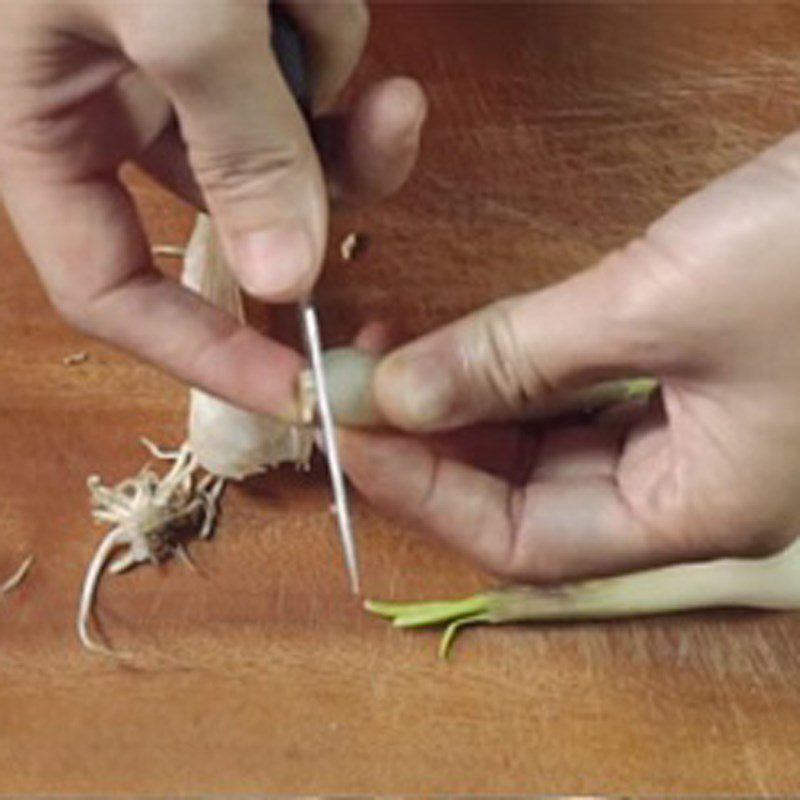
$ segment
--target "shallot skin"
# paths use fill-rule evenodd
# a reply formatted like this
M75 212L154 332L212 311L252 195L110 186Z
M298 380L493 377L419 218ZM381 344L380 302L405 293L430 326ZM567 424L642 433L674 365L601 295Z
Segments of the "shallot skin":
M307 466L313 450L313 430L304 425L288 423L266 415L248 412L194 387L191 391L188 425L188 446L202 468L217 476L232 480L240 480L284 463L293 463L302 467ZM226 260L216 230L209 216L200 213L186 249L182 279L183 284L199 294L210 303L243 323L247 323L242 292Z

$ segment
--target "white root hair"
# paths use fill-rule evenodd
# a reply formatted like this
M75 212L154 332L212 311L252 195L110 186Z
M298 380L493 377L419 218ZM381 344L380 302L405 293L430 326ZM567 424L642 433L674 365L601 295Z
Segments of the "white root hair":
M118 574L146 562L158 564L175 554L188 558L181 541L189 526L195 526L197 536L204 540L212 534L217 516L217 504L225 483L223 479L207 473L198 479L198 461L186 444L176 451L164 451L145 438L142 443L156 459L172 462L170 469L161 477L147 465L135 477L126 479L112 487L105 487L98 476L91 476L87 482L91 500L93 520L113 526L100 543L87 569L82 587L77 618L77 630L81 643L91 651L118 655L91 636L90 623L99 584L106 567L111 574ZM112 555L123 549L122 553L112 561Z
M151 246L151 252L154 257L181 259L185 258L186 251L185 247L177 245L162 244Z
M0 596L7 595L19 587L28 575L35 559L33 555L29 555L12 575L4 582L0 586Z

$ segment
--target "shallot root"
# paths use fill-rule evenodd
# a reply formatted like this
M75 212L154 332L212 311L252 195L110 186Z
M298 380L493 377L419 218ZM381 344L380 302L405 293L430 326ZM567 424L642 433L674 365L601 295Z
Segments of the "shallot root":
M93 638L90 631L90 622L100 580L106 568L113 574L118 574L143 563L159 564L174 554L186 557L183 544L188 532L204 540L212 534L217 516L218 501L225 484L223 479L210 474L199 475L197 458L186 445L174 452L163 451L144 438L142 443L156 459L173 463L162 477L147 465L134 477L124 480L112 487L105 487L98 476L91 476L87 482L91 500L93 520L113 526L100 543L87 569L82 588L77 619L77 631L81 642L89 650L107 653L114 653Z

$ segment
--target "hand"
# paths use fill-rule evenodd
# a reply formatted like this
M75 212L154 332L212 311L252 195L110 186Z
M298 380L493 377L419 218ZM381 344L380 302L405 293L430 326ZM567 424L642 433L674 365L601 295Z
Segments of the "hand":
M723 556L764 554L781 549L800 533L800 137L795 135L681 203L630 245L560 285L500 302L392 353L380 366L373 385L377 401L393 425L419 433L458 429L444 438L345 432L343 448L347 470L359 489L381 507L435 535L498 575L519 581L550 582L624 571L661 563ZM657 377L662 387L657 398L625 419L600 418L592 424L554 423L536 430L513 421L553 410L568 391L602 380L645 375ZM472 426L485 421L503 421L486 432Z
M78 328L138 355L187 382L256 411L281 412L292 397L301 356L238 325L156 270L132 199L117 174L122 163L132 160L195 205L208 207L216 219L228 256L244 290L265 301L280 302L299 299L315 281L325 248L328 209L325 178L307 130L270 51L268 0L162 0L153 3L118 0L7 0L0 29L0 182L8 212L58 311ZM355 102L347 118L318 117L329 186L339 200L374 198L393 192L403 183L415 161L426 102L416 82L395 78L376 85ZM286 0L285 4L310 44L315 113L323 116L356 65L365 41L369 21L363 0L320 3Z

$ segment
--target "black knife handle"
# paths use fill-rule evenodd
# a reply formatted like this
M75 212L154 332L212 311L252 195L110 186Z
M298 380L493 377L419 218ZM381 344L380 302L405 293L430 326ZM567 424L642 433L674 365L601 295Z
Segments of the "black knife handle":
M272 2L269 7L272 26L272 47L285 80L308 123L311 107L311 96L307 68L307 55L304 40L295 22L278 3Z

